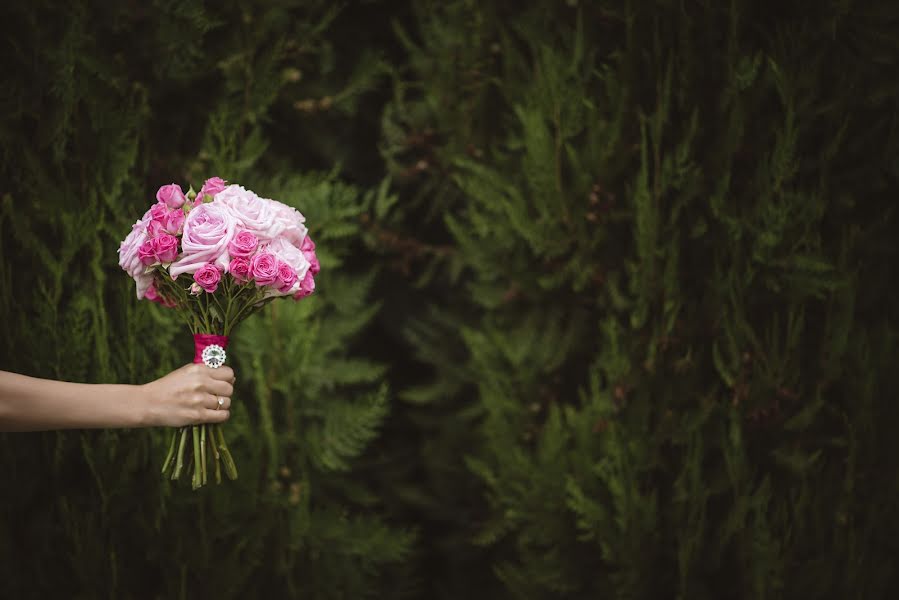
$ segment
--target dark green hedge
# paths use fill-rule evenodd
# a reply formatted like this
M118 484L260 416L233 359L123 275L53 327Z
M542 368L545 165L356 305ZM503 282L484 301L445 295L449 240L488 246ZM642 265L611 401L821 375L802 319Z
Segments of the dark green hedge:
M243 325L234 342L237 408L228 428L242 475L236 483L197 492L160 480L165 431L0 434L0 596L20 598L310 597L315 598L890 598L896 585L899 486L894 373L897 363L897 189L899 165L899 7L890 2L584 2L297 2L7 3L0 11L3 44L0 137L0 369L75 381L145 382L190 359L191 341L176 319L157 306L138 302L116 263L116 245L162 184L219 175L301 208L318 243L323 269L316 297L297 305L276 305Z

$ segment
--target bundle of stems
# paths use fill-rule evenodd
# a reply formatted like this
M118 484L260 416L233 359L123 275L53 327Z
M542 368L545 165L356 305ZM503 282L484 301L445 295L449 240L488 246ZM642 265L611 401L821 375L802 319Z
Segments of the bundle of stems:
M185 469L185 457L188 446L188 438L191 438L192 457L187 459L186 468L192 475L192 488L197 489L208 483L209 460L212 460L216 484L221 482L222 463L228 479L235 480L238 475L236 466L228 448L220 424L201 424L181 427L173 432L168 452L163 464L162 473L170 476L172 480L178 480Z
M178 280L172 280L162 266L158 266L154 277L157 293L177 311L185 320L193 334L213 334L227 337L238 323L259 311L275 297L265 297L265 290L252 282L238 283L230 277L225 277L215 292L194 294ZM211 459L216 483L221 483L222 467L229 479L234 480L238 475L236 465L227 445L221 424L198 424L177 428L173 433L162 469L163 475L168 475L173 480L178 480L184 472L191 472L193 490L208 483L209 463Z

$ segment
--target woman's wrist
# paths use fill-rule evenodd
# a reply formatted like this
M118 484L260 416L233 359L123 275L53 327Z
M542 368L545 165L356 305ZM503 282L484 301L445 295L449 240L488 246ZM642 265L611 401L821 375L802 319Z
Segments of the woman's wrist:
M136 422L135 427L149 427L156 426L158 421L158 416L155 410L155 394L150 382L137 386L135 413Z

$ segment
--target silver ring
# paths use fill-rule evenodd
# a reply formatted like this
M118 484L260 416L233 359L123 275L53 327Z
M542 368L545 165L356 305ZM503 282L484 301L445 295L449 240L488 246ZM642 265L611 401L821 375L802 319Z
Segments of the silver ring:
M219 410L219 409L223 408L224 404L224 398L220 397L218 397L218 402L217 406L215 410Z

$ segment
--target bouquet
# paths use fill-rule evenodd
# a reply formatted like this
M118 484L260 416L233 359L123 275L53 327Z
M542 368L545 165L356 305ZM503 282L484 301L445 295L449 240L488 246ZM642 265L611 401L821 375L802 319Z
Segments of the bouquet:
M157 191L155 204L135 223L119 249L119 265L135 280L137 298L150 300L177 311L186 321L193 335L195 350L194 362L217 368L224 364L228 339L235 326L276 298L291 298L297 301L311 294L315 288L314 276L320 271L314 243L308 234L304 217L299 211L278 201L259 197L254 192L214 177L205 181L198 194L191 187L186 194L178 184L164 185ZM231 480L238 476L220 424L201 424L177 428L172 435L162 472L176 481L186 471L191 472L193 490L207 484L210 460L216 481L220 483L222 467Z

